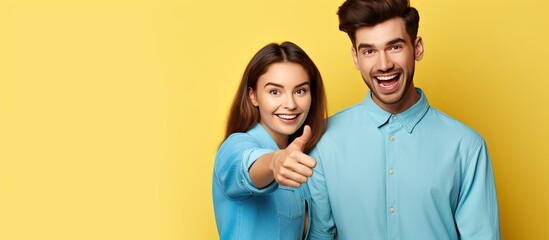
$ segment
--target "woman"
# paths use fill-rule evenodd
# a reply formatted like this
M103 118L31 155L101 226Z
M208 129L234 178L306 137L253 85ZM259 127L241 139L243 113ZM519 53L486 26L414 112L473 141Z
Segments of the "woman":
M309 191L305 183L311 175L316 162L305 154L317 143L325 129L327 113L324 89L320 73L314 63L301 48L290 42L285 42L280 45L273 43L264 47L256 53L246 68L229 114L225 138L216 155L213 178L213 198L217 227L221 239L301 239L306 237L308 226L308 209L310 201Z

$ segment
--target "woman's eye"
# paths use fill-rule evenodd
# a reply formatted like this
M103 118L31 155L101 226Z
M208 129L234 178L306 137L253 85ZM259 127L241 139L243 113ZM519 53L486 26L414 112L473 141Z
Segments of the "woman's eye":
M272 95L276 95L280 93L278 90L271 90L268 92Z
M294 92L297 94L301 94L299 95L304 94L306 93L306 90L304 89L299 89Z

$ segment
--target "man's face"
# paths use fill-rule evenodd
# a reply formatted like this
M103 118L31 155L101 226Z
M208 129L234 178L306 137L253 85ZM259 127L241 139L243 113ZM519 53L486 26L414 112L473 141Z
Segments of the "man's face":
M417 100L417 95L414 88L413 81L415 62L421 60L423 53L423 45L420 36L412 43L410 36L407 34L404 21L399 16L370 27L362 27L358 29L355 34L355 40L356 46L352 48L355 66L361 73L362 77L372 93L373 100L383 109L392 113L399 113L411 107Z

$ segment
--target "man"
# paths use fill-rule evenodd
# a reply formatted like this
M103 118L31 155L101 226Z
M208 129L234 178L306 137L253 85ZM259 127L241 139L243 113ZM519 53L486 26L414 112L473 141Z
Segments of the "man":
M347 0L339 9L340 29L348 34L352 43L353 60L370 90L363 101L332 116L329 120L328 130L310 155L318 161L313 175L308 182L313 200L310 239L363 239L437 240L500 239L497 199L491 165L485 142L479 134L458 121L430 106L422 90L414 87L413 79L415 62L422 59L424 51L423 40L417 36L419 14L415 8L410 7L408 0Z

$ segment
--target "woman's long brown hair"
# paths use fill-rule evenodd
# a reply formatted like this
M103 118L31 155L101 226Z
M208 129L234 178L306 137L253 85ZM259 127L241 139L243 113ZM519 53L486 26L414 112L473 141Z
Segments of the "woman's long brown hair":
M244 132L252 128L259 122L260 118L259 110L250 101L248 89L251 88L256 92L257 83L260 76L267 72L269 66L274 63L287 62L297 63L303 67L309 75L311 92L311 106L307 117L303 125L293 134L289 136L288 143L291 143L294 139L302 134L304 125L310 125L312 132L311 140L304 147L304 152L309 152L320 139L326 128L327 120L327 106L325 92L322 79L319 70L306 53L297 45L291 42L284 42L281 44L271 43L259 50L253 57L245 69L244 73L230 110L224 139L228 138L231 134L238 132Z

